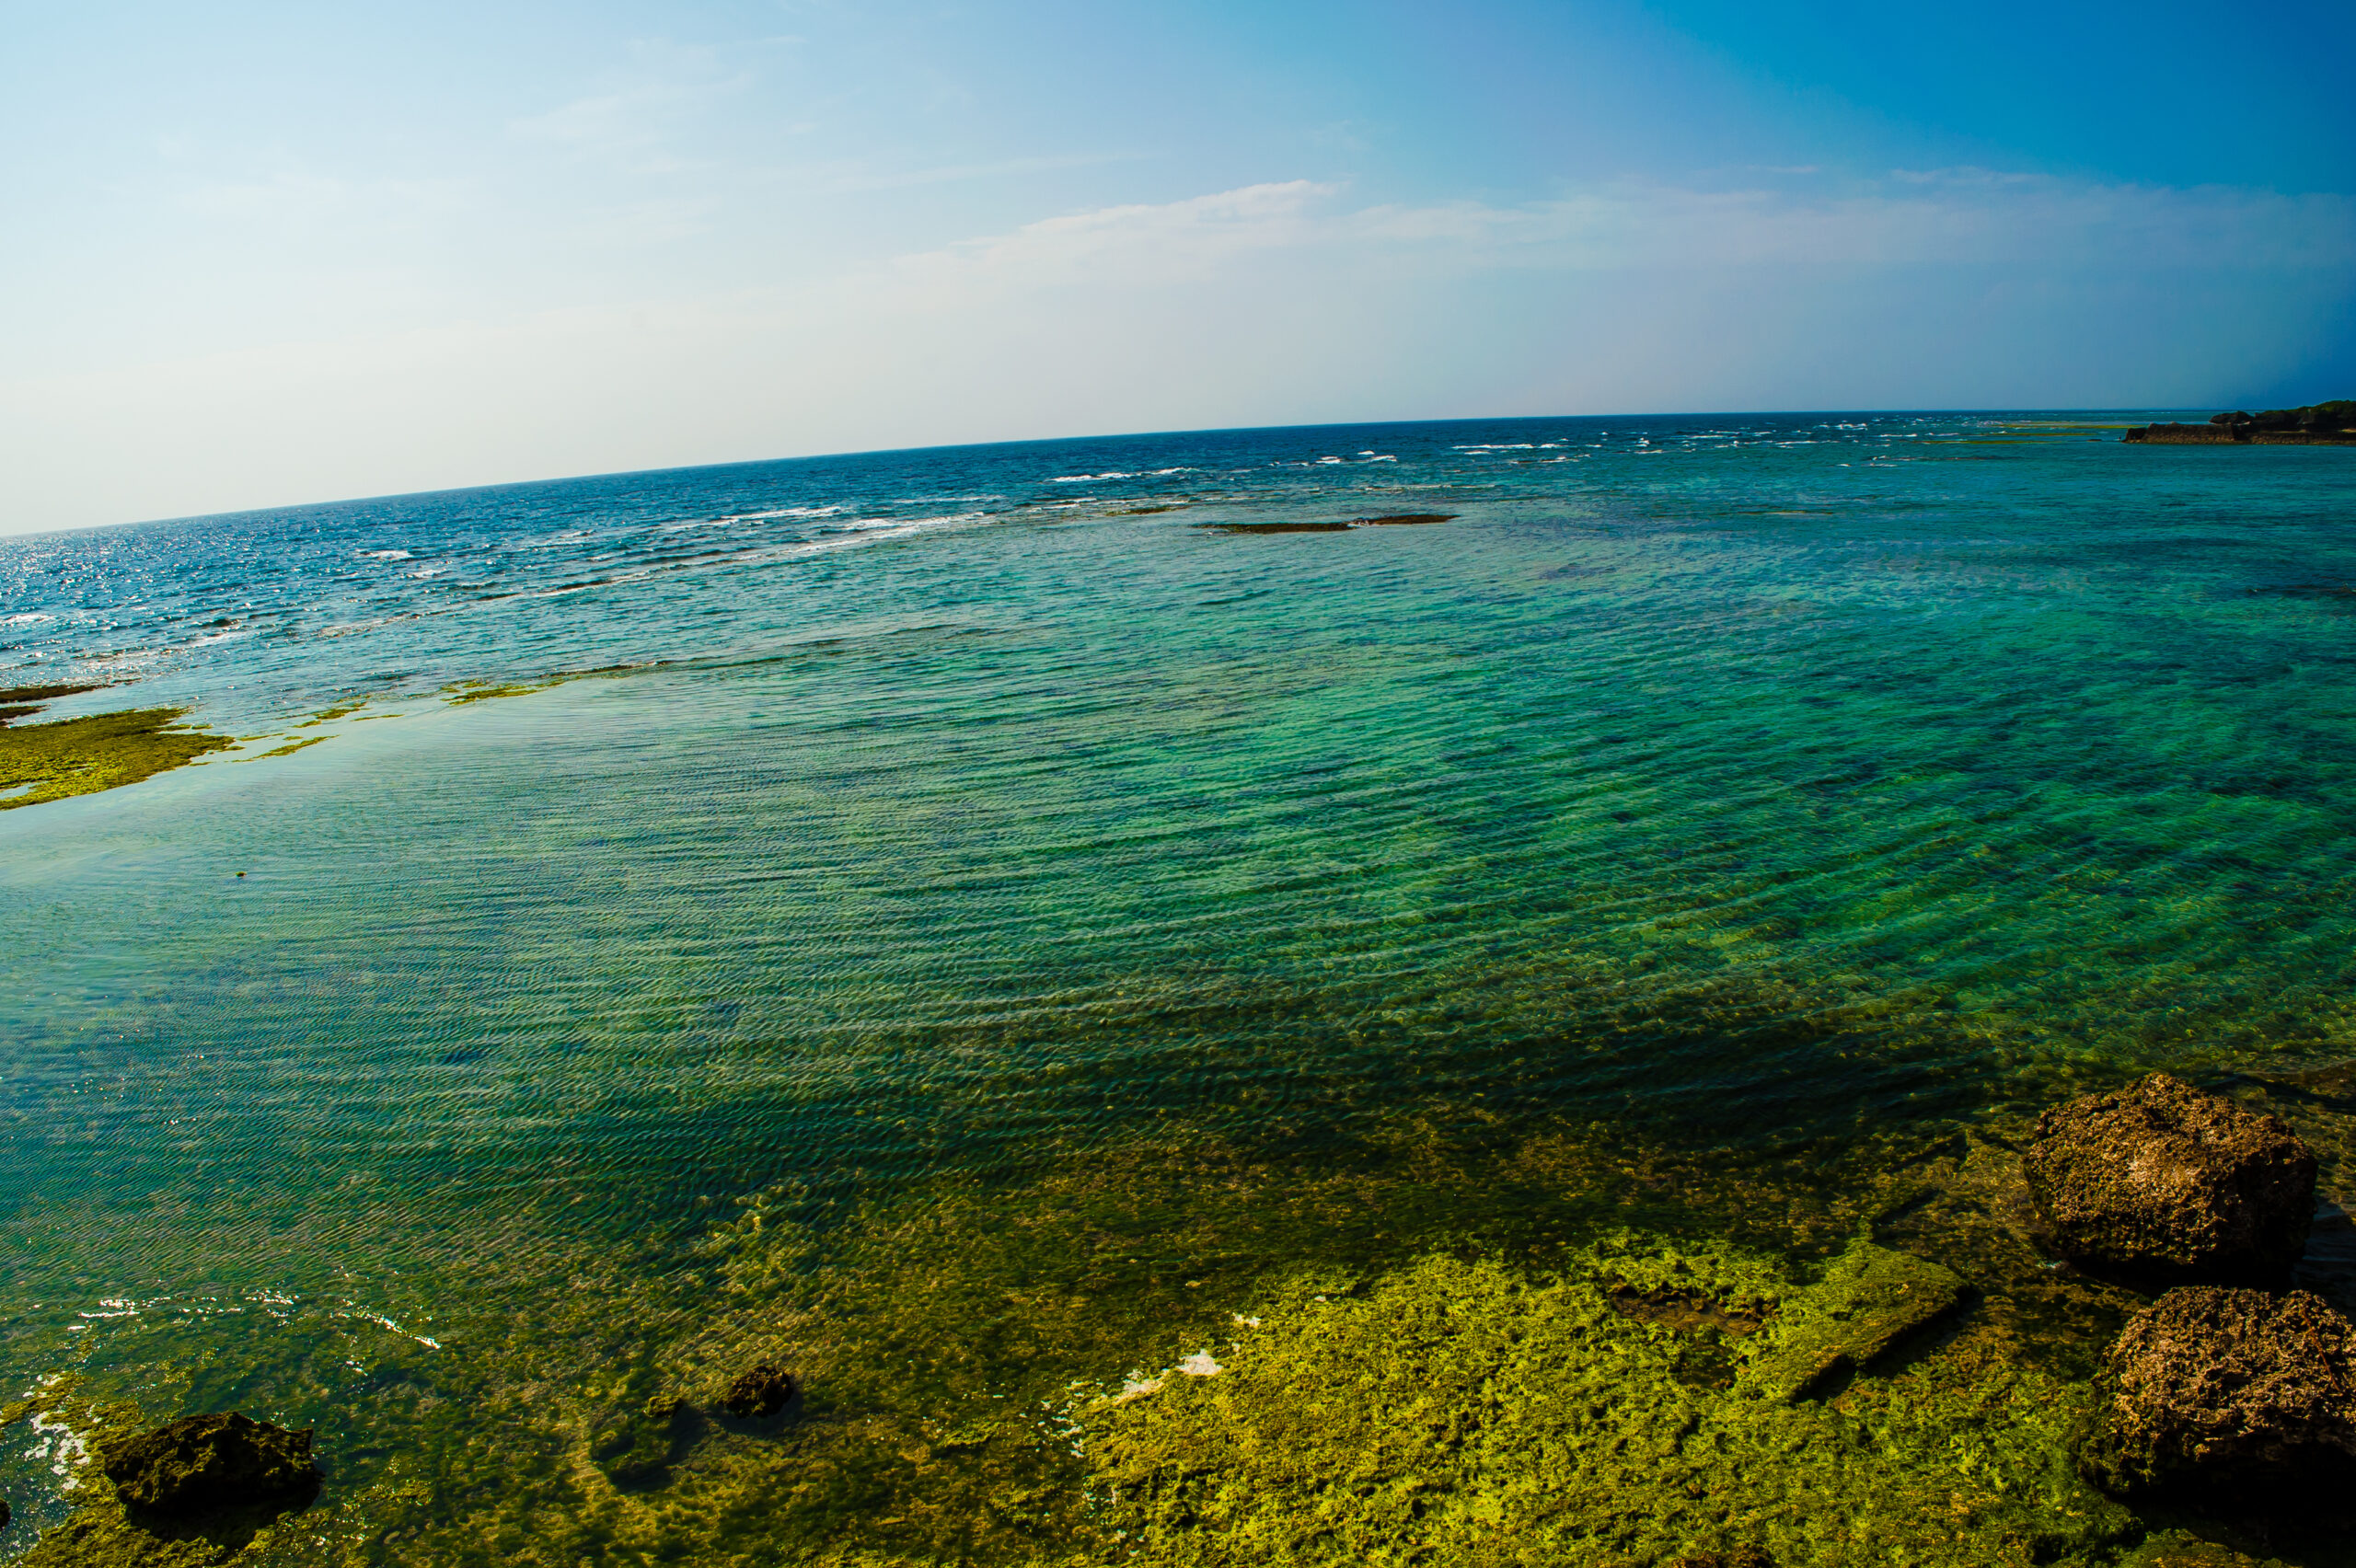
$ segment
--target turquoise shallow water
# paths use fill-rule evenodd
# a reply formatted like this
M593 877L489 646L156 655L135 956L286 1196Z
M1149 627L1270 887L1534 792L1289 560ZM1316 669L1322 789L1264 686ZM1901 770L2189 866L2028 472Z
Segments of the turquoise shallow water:
M0 1182L6 1376L260 1397L333 1427L383 1347L263 1351L251 1326L458 1341L488 1296L558 1286L586 1251L653 1274L746 1193L913 1192L1166 1128L1299 1147L1337 1147L1400 1114L1600 1120L1669 1146L1770 1152L2011 1112L2137 1069L2281 1073L2354 1055L2356 455L2334 449L2143 449L2064 415L1562 421L1238 432L815 460L408 498L0 543L9 682L96 674L134 684L60 703L52 716L168 699L239 735L328 737L281 757L266 743L118 791L0 813ZM47 1452L0 1475L34 1524L66 1507ZM1199 526L1436 512L1449 523L1256 535ZM445 686L598 674L456 705Z

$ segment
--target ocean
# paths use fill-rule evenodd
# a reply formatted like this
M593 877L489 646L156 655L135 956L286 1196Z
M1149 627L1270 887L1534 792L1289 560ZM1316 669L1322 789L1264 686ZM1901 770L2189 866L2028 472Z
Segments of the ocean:
M1286 1299L1368 1302L1437 1263L1557 1281L1630 1239L1807 1274L1857 1234L1953 1259L2013 1338L2007 1362L2075 1389L2122 1302L2038 1296L2028 1252L1926 1220L2045 1103L2163 1068L2291 1116L2341 1198L2356 1003L2356 453L2123 446L2117 416L2032 412L1547 419L1181 433L827 457L525 484L0 540L0 686L104 680L40 719L167 703L241 744L132 786L0 813L0 1416L1 1554L96 1505L89 1456L106 1423L229 1408L317 1430L328 1488L309 1512L265 1527L241 1562L1209 1562L1220 1559L1103 1468L1154 1373L1211 1391ZM1553 1535L1536 1561L1647 1562L1701 1531L1781 1530L1818 1504ZM710 1389L763 1359L801 1379L781 1426L710 1415ZM1258 1561L1368 1560L1340 1524ZM2143 1526L2113 1522L2045 1561L2101 1561Z

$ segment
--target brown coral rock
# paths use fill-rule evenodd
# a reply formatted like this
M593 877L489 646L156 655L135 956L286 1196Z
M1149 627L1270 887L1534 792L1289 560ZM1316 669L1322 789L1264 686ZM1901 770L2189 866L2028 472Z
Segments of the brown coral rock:
M2130 1321L2112 1346L2096 1380L2096 1403L2079 1436L2078 1467L2088 1481L2123 1498L2208 1493L2241 1496L2296 1490L2325 1493L2356 1482L2356 1327L2311 1293L2294 1292L2277 1297L2258 1291L2197 1286L2174 1289Z
M2045 1112L2024 1162L2028 1183L2053 1251L2080 1262L2164 1280L2281 1284L2304 1247L2313 1207L2316 1164L2309 1150L2277 1118L2254 1113L2161 1073L2111 1093L2087 1096Z
M763 1363L735 1379L722 1397L719 1405L727 1412L741 1419L765 1418L781 1411L791 1397L794 1386L791 1376L772 1364Z
M321 1475L312 1455L313 1429L292 1431L231 1412L185 1416L105 1449L103 1469L124 1504L161 1514L187 1515L265 1502L307 1499L317 1492Z

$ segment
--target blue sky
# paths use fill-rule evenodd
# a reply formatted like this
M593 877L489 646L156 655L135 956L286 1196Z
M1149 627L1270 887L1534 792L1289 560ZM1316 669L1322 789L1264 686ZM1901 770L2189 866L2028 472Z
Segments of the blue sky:
M7 242L0 253L0 532L557 475L874 447L1170 428L1426 417L1741 409L2268 405L2356 392L2356 8L2286 3L2232 26L2212 6L1899 7L1835 4L717 4L36 6L7 1L0 86Z

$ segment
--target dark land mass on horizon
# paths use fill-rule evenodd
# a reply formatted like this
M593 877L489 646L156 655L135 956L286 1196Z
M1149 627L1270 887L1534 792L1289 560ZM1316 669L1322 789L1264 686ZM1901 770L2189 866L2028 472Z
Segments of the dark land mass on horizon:
M2340 399L2294 409L2268 410L2256 415L2236 411L2216 414L2205 424L2156 423L2130 429L2122 439L2128 443L2224 444L2356 444L2356 400Z

